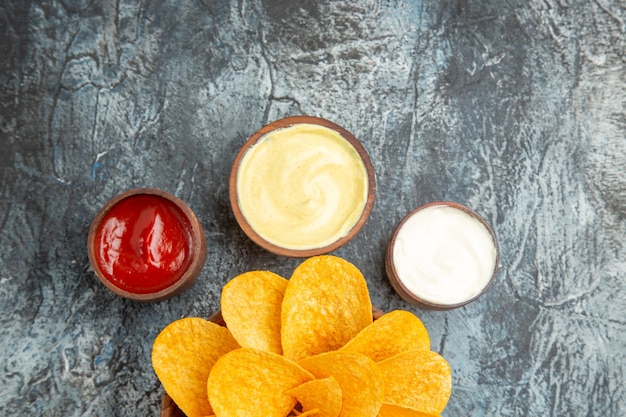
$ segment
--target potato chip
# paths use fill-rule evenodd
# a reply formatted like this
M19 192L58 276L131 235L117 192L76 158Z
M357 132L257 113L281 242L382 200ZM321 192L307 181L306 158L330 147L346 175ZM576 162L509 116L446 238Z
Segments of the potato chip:
M207 391L206 382L212 367L221 356L239 347L228 329L206 320L199 318L185 318L173 322L166 326L155 339L152 350L152 365L165 390L182 411L189 417L199 417L212 414L212 409L207 399Z
M306 260L296 268L287 286L282 306L282 329L281 333L283 353L289 359L296 360L326 352L335 350L341 347L372 322L372 308L366 281L361 273L355 266L340 258L332 256L318 256Z
M230 352L219 359L212 369L208 379L207 386L209 400L218 417L284 417L295 407L297 400L284 392L313 379L312 375L295 363L275 353L248 348L242 348Z
M342 405L342 390L339 384L335 378L331 376L327 378L316 379L305 383L286 392L298 400L302 406L302 412L306 413L310 411L316 410L316 414L320 417L338 417L341 411Z
M438 415L429 414L414 410L394 405L384 403L379 411L378 417L441 417L437 414Z
M397 310L385 314L364 329L339 350L346 352L360 353L369 357L376 362L389 358L401 352L415 349L430 350L430 341L427 330L419 318L407 311Z
M306 417L316 415L318 415L319 411L318 409L314 409L306 412L303 412L296 415L299 417Z
M396 355L378 363L384 382L384 403L392 404L430 414L440 414L446 406L450 396L452 387L450 366L444 358L435 352L423 350L411 350Z
M281 307L285 290L288 282L285 278L268 271L252 271L240 275L229 281L222 290L221 305L223 319L235 338L241 346L282 354L280 330L281 326Z
M381 373L376 363L365 355L335 351L301 359L298 363L310 372L317 378L325 378L334 377L341 387L343 399L340 417L346 417L358 416L363 417L375 417L382 404L383 398L383 383L381 379Z

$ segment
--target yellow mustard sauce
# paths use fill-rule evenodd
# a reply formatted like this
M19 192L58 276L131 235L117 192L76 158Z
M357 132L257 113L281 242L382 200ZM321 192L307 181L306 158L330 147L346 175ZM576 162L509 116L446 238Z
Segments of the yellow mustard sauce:
M346 235L358 221L365 207L368 195L368 177L364 163L355 148L336 131L319 125L302 123L269 132L247 151L242 160L237 173L237 187L240 210L254 231L267 241L277 246L289 249L300 250L319 248L329 245Z

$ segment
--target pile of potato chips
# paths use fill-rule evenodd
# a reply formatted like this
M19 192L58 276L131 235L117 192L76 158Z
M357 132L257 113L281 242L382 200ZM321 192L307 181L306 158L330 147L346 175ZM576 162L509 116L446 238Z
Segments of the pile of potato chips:
M319 256L308 259L298 266L289 280L267 271L253 271L235 277L222 289L221 310L226 327L200 318L183 318L168 325L155 339L152 354L153 367L165 390L188 417L284 417L288 416L349 417L437 416L445 408L451 393L451 374L447 360L431 350L428 333L421 321L410 312L398 310L387 313L374 321L366 282L359 270L347 261L333 256Z

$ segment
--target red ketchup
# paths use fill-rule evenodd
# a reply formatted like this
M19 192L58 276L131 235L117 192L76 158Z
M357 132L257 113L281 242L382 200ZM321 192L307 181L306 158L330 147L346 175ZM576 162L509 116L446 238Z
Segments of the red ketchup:
M106 213L96 232L95 240L96 250L96 261L103 274L113 285L127 292L138 294L147 294L164 290L179 280L191 265L192 237L190 224L183 212L173 203L166 199L157 195L142 194L130 196L120 201Z

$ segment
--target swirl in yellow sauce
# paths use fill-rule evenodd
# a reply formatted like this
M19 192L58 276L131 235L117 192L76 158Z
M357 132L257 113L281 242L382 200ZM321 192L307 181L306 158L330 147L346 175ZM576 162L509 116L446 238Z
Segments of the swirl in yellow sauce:
M329 245L346 235L358 221L365 207L368 194L368 177L364 163L355 148L342 136L332 129L317 125L303 123L269 132L245 153L237 172L237 187L240 210L254 231L267 241L277 246L289 249L300 250L319 248Z

